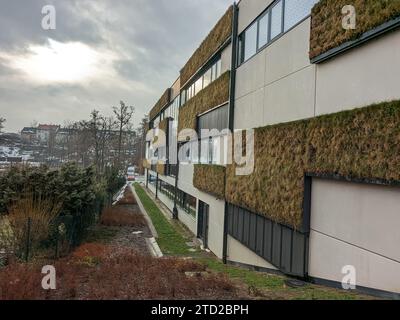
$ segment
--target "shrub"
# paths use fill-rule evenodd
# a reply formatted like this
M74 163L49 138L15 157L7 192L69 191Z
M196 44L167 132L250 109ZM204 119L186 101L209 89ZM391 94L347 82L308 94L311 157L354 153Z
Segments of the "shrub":
M129 209L125 207L117 206L104 209L100 219L100 224L107 226L113 226L118 227L127 226L137 228L141 228L146 226L146 221L144 217L139 210L137 206L133 209Z
M358 38L364 33L372 29L377 27L390 20L400 16L400 1L396 0L355 0L351 1L343 0L322 0L316 4L312 11L311 39L310 48L310 59L314 58L348 41L354 40ZM349 4L353 5L356 10L357 25L355 30L345 30L342 26L342 8Z
M31 192L26 192L9 208L9 214L7 217L11 230L12 234L14 251L18 256L22 257L22 250L26 248L26 244L28 233L28 223L30 223L30 231L29 235L30 243L30 248L33 250L39 247L40 243L48 238L51 224L53 220L57 217L60 212L62 205L61 203L53 203L53 202L41 197L37 197Z
M137 205L137 201L132 191L130 186L126 186L124 190L122 198L117 201L116 205Z
M225 199L225 180L226 170L225 166L194 164L193 186L202 191L213 195L221 199Z
M204 266L194 262L173 258L156 259L150 256L143 256L134 250L113 246L100 246L91 244L78 248L71 257L59 260L54 265L57 271L57 290L43 291L40 285L42 277L40 265L17 264L0 270L0 288L4 289L0 293L0 299L104 299L216 299L233 298L237 297L235 288L226 276L219 276L211 274L194 277L188 277L184 272L199 272L204 271Z

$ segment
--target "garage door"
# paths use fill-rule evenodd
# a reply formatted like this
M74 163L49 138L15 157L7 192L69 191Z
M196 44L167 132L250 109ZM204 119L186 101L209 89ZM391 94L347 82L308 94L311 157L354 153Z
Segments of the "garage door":
M372 185L359 184L318 179L313 179L311 201L311 219L309 275L316 278L334 281L341 283L344 276L341 269L346 266L355 266L357 286L371 288L386 291L400 293L400 188Z

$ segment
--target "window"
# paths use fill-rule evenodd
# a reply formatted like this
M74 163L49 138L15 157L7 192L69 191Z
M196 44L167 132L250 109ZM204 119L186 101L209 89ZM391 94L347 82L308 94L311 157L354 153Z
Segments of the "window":
M271 39L273 39L282 33L282 17L283 19L282 12L283 7L282 5L282 1L280 1L272 8L271 13Z
M257 50L257 23L254 23L245 33L244 39L245 43L244 46L244 59L247 60L255 54Z
M284 30L285 32L291 28L310 14L312 8L319 0L300 0L302 1L294 0L285 0L285 23Z
M199 79L189 87L185 90L183 92L181 102L182 100L182 105L184 104L212 82L216 80L221 74L221 59L217 60L212 66L203 73Z
M204 88L208 86L211 83L212 79L212 71L210 68L204 75L203 79L204 83L203 84Z
M320 0L277 0L272 3L258 19L239 36L238 55L238 65L246 61L251 57L284 32L286 32L305 18L310 14L312 7Z
M203 79L202 77L196 81L195 84L195 91L194 95L198 94L203 88Z
M195 217L196 215L196 211L197 199L194 197L186 193L181 190L178 190L177 195L177 202L179 207L189 214Z
M165 182L166 181L159 180L159 190L162 194L166 195L169 199L173 200L174 198L175 191L175 187Z
M268 12L264 14L264 16L260 19L259 24L259 33L258 44L258 48L260 48L267 44L268 43L269 35L269 12Z

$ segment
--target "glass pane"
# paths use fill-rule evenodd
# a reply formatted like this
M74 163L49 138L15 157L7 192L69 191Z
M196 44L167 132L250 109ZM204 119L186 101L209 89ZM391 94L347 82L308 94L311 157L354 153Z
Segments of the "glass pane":
M195 83L195 93L194 93L195 95L199 93L203 88L203 79L202 78L198 79Z
M252 57L256 52L257 38L257 23L255 23L245 32L245 36L244 61L245 61Z
M312 7L320 0L286 0L285 5L285 26L284 30L286 31L288 30L310 14Z
M203 78L204 82L203 85L204 88L208 86L211 82L211 69L210 69L204 74Z
M281 34L282 30L282 10L283 6L282 5L282 1L280 1L272 8L271 21L271 39L273 39L280 34Z
M217 60L219 61L216 63L217 70L217 74L216 78L217 78L221 75L222 69L221 71L222 67L222 63L221 60Z
M269 20L269 12L268 12L260 19L259 24L259 40L258 48L260 48L264 46L268 42Z

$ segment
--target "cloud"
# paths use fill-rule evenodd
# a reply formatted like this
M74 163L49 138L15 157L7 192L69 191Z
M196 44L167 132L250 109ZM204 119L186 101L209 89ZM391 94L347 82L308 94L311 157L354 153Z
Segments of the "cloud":
M136 107L135 124L139 123L144 114L151 108L165 89L177 78L180 69L230 4L230 0L78 0L0 0L0 28L8 32L0 32L0 116L7 118L6 130L17 131L35 120L39 122L62 123L66 120L79 120L87 117L92 109L96 108L111 116L111 106L118 104L120 99ZM41 25L42 16L41 9L46 4L55 5L57 16L57 30L42 30Z

